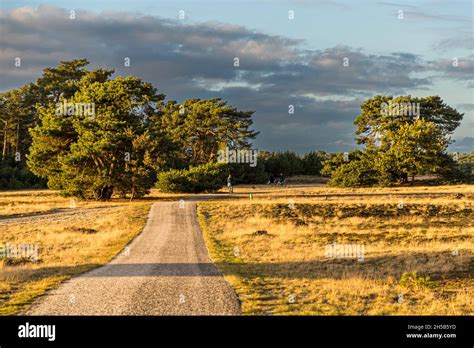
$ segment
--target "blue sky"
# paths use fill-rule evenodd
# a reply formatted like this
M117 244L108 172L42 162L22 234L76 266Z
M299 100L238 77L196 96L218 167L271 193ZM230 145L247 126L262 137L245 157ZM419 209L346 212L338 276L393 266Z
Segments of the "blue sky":
M416 1L376 1L360 0L338 1L298 0L290 1L268 0L179 0L171 1L149 0L74 0L60 1L2 0L6 9L27 6L37 7L45 3L68 9L86 9L97 12L108 11L122 11L132 13L139 13L173 19L178 18L179 9L186 12L186 22L218 21L226 23L233 23L272 34L282 35L298 39L304 39L310 48L322 48L343 43L376 51L405 51L408 45L410 53L432 54L432 46L442 34L461 25L455 18L472 21L472 0ZM422 19L418 14L409 13L420 11L434 18ZM295 20L288 21L288 10L295 10ZM398 20L398 10L406 11L404 20ZM440 19L444 16L453 18Z
M2 90L17 87L36 78L45 66L55 66L60 59L88 58L92 66L115 68L118 75L133 74L151 82L170 99L181 101L186 98L220 96L239 108L255 110L255 128L262 132L255 144L257 148L272 150L288 149L300 152L312 150L343 151L354 148L352 120L358 115L358 106L362 100L377 94L440 95L446 102L465 114L464 121L455 134L459 151L474 150L474 95L473 6L471 0L389 1L296 0L284 1L215 0L175 1L94 1L90 0L48 1L3 0L1 4L4 34L0 62ZM24 70L11 71L11 59L17 56L24 56ZM350 67L344 71L335 65L344 57L349 57ZM237 55L241 61L240 71L236 71L229 60ZM67 21L66 16L71 8L77 11L76 22ZM124 56L132 57L132 67L124 69L121 62ZM295 104L295 115L287 115L288 104ZM453 69L451 60L456 57L459 61L458 69ZM186 13L184 21L177 18L181 9ZM287 13L294 10L294 20L289 20ZM398 19L399 11L403 11L403 19Z

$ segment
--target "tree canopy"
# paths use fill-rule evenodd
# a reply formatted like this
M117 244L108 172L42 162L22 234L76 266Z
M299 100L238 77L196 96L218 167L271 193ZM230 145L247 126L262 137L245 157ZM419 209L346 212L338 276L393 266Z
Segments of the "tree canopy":
M250 149L252 140L260 133L253 130L253 111L241 111L218 98L206 99L190 99L179 103L173 100L165 101L165 95L158 92L151 84L136 77L113 77L115 71L101 68L88 69L89 62L85 59L60 62L59 66L46 68L36 81L0 94L0 123L1 145L0 188L35 187L47 181L49 187L61 190L62 194L107 201L114 194L134 198L146 194L160 172L176 169L172 174L160 176L170 181L191 178L221 177L214 173L219 151L223 149ZM363 147L345 157L341 154L331 155L314 151L302 156L292 152L260 152L255 168L246 168L235 163L217 168L235 175L236 182L261 183L266 181L270 175L330 175L332 184L346 186L389 184L399 181L408 182L408 177L426 173L440 174L449 177L471 176L471 167L458 169L456 161L447 153L447 146L453 142L451 136L464 116L437 96L420 97L379 95L362 102L361 112L355 120L357 143Z
M330 183L342 186L361 186L377 184L385 185L398 181L407 182L410 175L414 181L415 176L421 174L443 174L454 171L447 167L453 167L455 163L446 152L449 144L452 143L450 136L459 125L464 116L446 103L438 96L432 96L417 98L409 96L383 96L379 95L365 101L361 106L362 113L355 119L354 123L357 127L356 134L357 143L364 146L362 151L358 151L356 156L352 155L346 160L342 160L342 156L332 157L324 163L323 173L332 177Z
M216 98L207 100L189 99L180 104L172 100L164 104L165 94L159 94L151 84L136 77L112 77L115 71L99 68L88 70L89 63L85 58L71 61L63 61L58 66L44 69L43 74L37 81L0 95L0 104L2 127L2 165L6 165L6 159L20 152L21 158L17 165L27 171L24 160L26 156L29 170L38 177L47 180L49 187L60 190L65 195L104 200L109 199L114 193L132 198L144 195L154 183L158 172L174 168L184 168L216 161L217 152L223 145L237 148L250 147L249 141L259 133L251 130L253 112L239 110ZM0 181L3 172L12 173L8 170L0 170Z
M459 125L464 115L445 103L439 96L431 96L418 98L410 96L400 96L398 97L378 95L365 101L361 106L362 113L355 119L354 123L357 127L356 134L357 143L366 145L374 143L378 138L383 137L387 131L397 131L400 127L406 123L414 123L417 118L422 118L429 122L433 122L440 130L443 135L449 141L449 137ZM419 110L420 114L415 116L415 107L417 112Z
M208 100L194 99L187 100L181 104L171 101L167 103L162 112L162 124L172 141L178 144L180 148L186 150L181 153L184 161L193 165L200 165L216 161L218 150L223 146L228 146L234 148L244 148L249 147L249 140L254 138L259 134L249 128L253 125L252 117L253 111L244 112L240 111L218 98Z

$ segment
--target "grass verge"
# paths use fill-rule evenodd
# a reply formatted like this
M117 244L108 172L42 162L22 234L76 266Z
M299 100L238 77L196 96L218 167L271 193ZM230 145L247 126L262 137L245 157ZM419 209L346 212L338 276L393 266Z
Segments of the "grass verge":
M472 315L474 311L474 255L473 186L460 185L455 187L416 188L416 192L400 188L377 190L352 189L328 191L327 187L302 191L287 189L274 193L254 193L250 200L245 192L232 199L198 203L198 217L211 257L241 299L243 313L249 315ZM338 251L331 254L333 245L338 246ZM363 261L359 256L363 249Z
M23 259L12 257L0 259L0 315L10 315L17 314L28 307L38 297L68 278L107 263L125 247L143 228L152 201L140 201L134 202L114 201L110 204L93 202L79 202L75 208L67 208L69 200L58 196L53 192L41 192L38 196L31 192L23 192L28 196L21 196L21 192L12 193L10 197L14 208L0 218L1 244L11 250L20 245L34 245L39 251L37 260ZM8 200L3 196L3 203ZM31 195L35 199L28 199Z

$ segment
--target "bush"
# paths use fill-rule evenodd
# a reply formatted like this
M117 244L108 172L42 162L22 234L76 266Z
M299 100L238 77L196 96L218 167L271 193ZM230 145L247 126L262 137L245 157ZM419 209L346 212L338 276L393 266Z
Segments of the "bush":
M156 186L161 192L172 193L189 193L212 192L217 190L224 186L227 173L227 168L226 164L220 163L213 163L192 167L188 170L179 170L173 169L169 171L159 173L158 176Z
M399 282L399 286L400 285L407 288L413 289L417 289L432 288L434 285L429 276L424 277L417 275L419 274L415 271L414 270L411 274L407 272L404 272Z
M331 174L331 178L328 183L330 186L349 187L368 186L372 186L378 183L378 173L373 167L373 163L363 156L361 159L353 160L344 163L334 169Z
M436 174L439 174L441 178L448 182L453 183L472 183L474 180L474 164L472 163L473 153L468 154L460 154L459 160L456 161L449 155L444 156L441 170Z

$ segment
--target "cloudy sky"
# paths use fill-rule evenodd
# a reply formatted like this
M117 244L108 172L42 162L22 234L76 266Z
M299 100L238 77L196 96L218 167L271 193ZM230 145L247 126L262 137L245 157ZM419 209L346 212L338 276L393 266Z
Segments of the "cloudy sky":
M7 90L35 80L44 67L55 66L62 60L87 58L93 67L114 68L117 76L133 75L149 81L170 99L181 101L192 97L203 98L220 97L242 110L254 110L254 129L261 132L254 144L260 150L292 150L301 153L313 150L344 151L355 148L353 121L359 113L359 105L365 99L378 94L396 95L409 94L416 96L439 95L449 104L465 114L463 122L455 134L456 142L450 150L466 152L474 150L474 73L473 6L471 0L352 1L336 0L176 0L172 1L146 0L72 0L64 1L0 0L0 91ZM21 67L14 67L15 57L21 57ZM130 58L130 67L123 66L125 57ZM289 113L289 105L294 105L294 114ZM239 59L239 66L234 66L235 58Z

